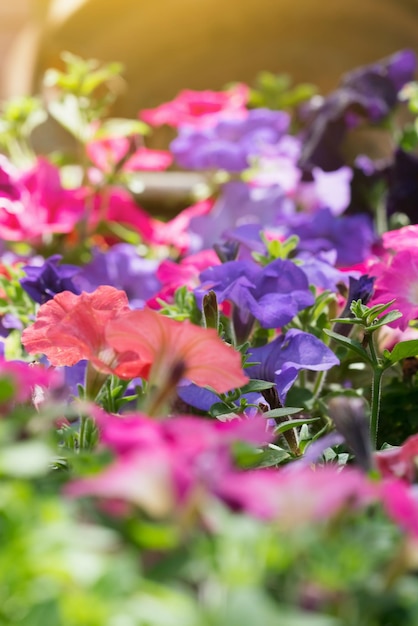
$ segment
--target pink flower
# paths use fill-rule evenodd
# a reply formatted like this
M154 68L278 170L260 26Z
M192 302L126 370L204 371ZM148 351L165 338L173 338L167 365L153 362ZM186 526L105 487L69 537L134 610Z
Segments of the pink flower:
M383 478L401 478L411 483L414 481L417 475L416 462L418 458L418 435L413 435L406 440L403 445L390 448L375 452L374 456L377 467Z
M146 379L151 379L157 386L166 380L168 373L181 363L184 368L184 377L201 386L209 386L219 393L223 393L233 388L241 387L248 382L248 377L243 374L240 354L221 340L215 330L198 327L188 321L180 322L168 318L146 307L147 309L127 312L108 323L105 330L107 343L123 357L123 353L135 353L134 362L142 364L143 368L140 375ZM127 357L125 361L128 373L133 369ZM123 365L119 372L123 373Z
M4 164L0 162L0 176L7 179L7 191L3 193L0 199L0 237L10 241L23 241L32 240L49 233L68 233L72 231L77 223L83 217L84 203L77 190L64 189L60 181L59 170L44 159L40 158L32 169L22 174L15 171Z
M234 468L230 448L234 441L243 441L255 445L266 444L270 438L265 429L266 423L263 418L248 420L238 418L230 422L207 421L194 417L178 417L164 421L156 421L139 414L128 415L123 418L106 414L102 411L94 410L101 436L101 445L111 449L115 454L115 460L98 475L71 482L66 489L66 493L73 497L88 495L109 499L121 499L131 504L138 506L154 517L160 517L174 512L176 508L191 505L201 508L208 496L223 499L223 485L231 481L235 484L244 474Z
M171 302L175 292L179 287L186 286L191 290L198 286L199 282L198 278L200 273L205 269L220 264L220 261L214 250L205 250L193 255L189 256L176 263L170 260L166 260L161 263L157 271L157 277L162 284L162 290L147 303L150 308L159 309L161 305L159 304L158 300L163 300L167 302Z
M394 479L390 480L385 480L381 485L380 494L383 505L386 510L388 515L406 532L416 538L418 538L418 500L417 493L411 487L401 480Z
M375 292L370 305L387 302L395 298L394 304L387 310L399 309L404 316L391 323L391 326L398 327L402 330L406 329L410 321L418 318L418 248L408 248L408 249L397 252L393 258L389 260L387 265L374 266L377 277L375 284Z
M406 248L415 248L418 242L418 225L415 224L395 230L386 232L382 236L383 244L385 249L397 252L405 249Z
M7 380L11 381L13 386L13 392L11 397L1 403L0 406L3 410L8 407L11 401L21 403L35 399L36 392L54 385L58 382L58 380L55 372L46 369L40 365L34 365L18 361L7 361L2 358L0 360L0 381Z
M101 286L93 292L76 295L67 291L62 292L40 307L34 324L23 331L22 343L29 354L44 353L53 366L71 366L85 359L89 360L97 371L107 374L114 373L123 378L133 378L139 374L142 368L135 360L134 355L128 352L121 357L106 340L105 333L108 323L123 313L129 311L128 300L125 293L109 286ZM123 362L129 359L129 364Z
M208 91L199 91L185 90L179 93L175 99L156 108L143 110L139 115L143 120L153 126L160 126L164 124L175 127L186 125L196 128L206 128L216 125L220 118L226 115L239 119L246 117L247 113L245 107L250 89L245 84L238 84L228 90L220 92Z
M124 172L143 171L164 171L173 163L173 157L169 151L157 150L141 147L143 148L138 148L126 162L122 168Z
M107 174L113 173L120 165L122 171L128 172L137 171L162 171L171 165L173 158L169 151L154 150L143 147L139 148L121 165L124 158L128 156L131 148L131 139L127 137L110 137L110 138L94 140L88 143L86 148L87 154L92 163L100 170Z
M193 242L188 229L191 221L195 217L207 215L211 211L213 204L213 200L204 200L193 205L183 210L174 218L167 222L162 222L154 219L153 226L154 228L152 242L158 245L172 246L182 254L187 253L192 246Z
M119 187L112 187L107 192L95 194L92 198L88 196L89 192L84 189L86 205L92 204L92 209L89 220L90 227L95 230L100 222L113 222L117 224L122 224L133 229L140 234L145 243L153 242L154 226L154 221L145 210L136 204L129 192Z

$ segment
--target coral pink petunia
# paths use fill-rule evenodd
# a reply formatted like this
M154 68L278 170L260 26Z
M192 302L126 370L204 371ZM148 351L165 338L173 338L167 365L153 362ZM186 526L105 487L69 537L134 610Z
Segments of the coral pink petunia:
M117 351L121 353L128 351L136 353L137 362L142 362L144 368L141 375L156 384L166 379L169 372L180 363L184 368L184 377L201 386L209 386L219 393L223 393L233 388L242 387L249 379L243 373L240 354L221 340L215 330L198 327L187 321L179 322L168 318L146 307L146 309L139 311L133 311L123 314L106 326L106 340ZM129 362L126 358L126 367L129 368Z
M125 378L133 378L139 374L141 367L136 361L133 354L120 355L107 343L105 335L106 326L109 322L122 313L129 311L128 300L125 293L110 286L101 286L95 292L76 295L68 291L62 292L40 307L35 323L23 331L22 343L29 354L44 353L53 366L71 366L84 359L88 359L98 371L108 374L113 373ZM129 364L123 363L124 359L129 359Z
M179 93L176 98L153 109L143 110L139 115L144 121L153 126L160 126L164 124L175 127L186 125L196 128L206 128L215 125L223 115L241 119L247 115L245 107L249 93L249 88L243 84L238 84L228 90L219 92L209 91L199 91L185 90Z

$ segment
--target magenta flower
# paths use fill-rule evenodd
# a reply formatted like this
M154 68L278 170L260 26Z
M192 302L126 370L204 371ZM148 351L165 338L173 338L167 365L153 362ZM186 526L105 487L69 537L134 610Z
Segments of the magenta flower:
M128 415L122 419L96 410L95 415L101 434L102 445L112 450L116 459L100 474L69 483L66 494L76 497L88 495L113 500L121 500L140 507L152 516L161 517L173 512L179 507L191 502L200 507L208 497L230 498L231 490L224 494L225 483L238 484L238 478L245 475L234 468L230 447L233 442L243 441L256 446L267 443L270 438L266 432L264 419L243 420L237 419L230 422L207 421L192 417L178 417L165 421L152 420L143 415Z
M418 249L411 247L396 254L387 265L375 266L375 271L379 266L380 272L377 277L375 285L375 294L371 302L372 305L380 303L385 303L395 298L395 302L388 310L399 309L403 316L390 324L405 331L410 321L418 318Z
M64 189L60 181L59 169L54 166L44 159L40 158L32 169L22 174L16 172L5 163L0 162L0 176L3 181L0 197L0 238L11 241L24 241L36 239L48 233L70 233L84 214L84 202L77 190Z
M161 105L153 109L145 109L139 115L144 121L153 126L167 125L177 127L185 125L196 128L207 128L215 125L221 117L226 116L242 120L248 113L245 107L249 93L249 88L243 84L237 84L228 90L219 92L183 90L170 102Z

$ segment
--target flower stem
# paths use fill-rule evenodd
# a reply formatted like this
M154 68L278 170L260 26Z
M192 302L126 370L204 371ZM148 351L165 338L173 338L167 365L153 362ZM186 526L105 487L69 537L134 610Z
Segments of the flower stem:
M373 375L372 388L371 407L370 430L372 444L374 449L376 449L377 443L377 438L379 418L380 409L381 391L381 383L383 372L384 370L380 367L375 367Z

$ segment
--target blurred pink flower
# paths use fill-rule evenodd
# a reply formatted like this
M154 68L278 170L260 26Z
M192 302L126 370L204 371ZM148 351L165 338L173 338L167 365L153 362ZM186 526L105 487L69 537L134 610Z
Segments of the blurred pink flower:
M90 190L84 190L85 200L86 204L93 206L90 212L89 221L90 228L95 229L102 222L108 222L125 225L140 234L145 243L149 243L153 241L154 231L154 221L145 210L140 207L134 200L130 193L121 187L111 187L107 191L90 196Z
M175 127L187 125L196 128L205 128L216 125L220 118L227 115L236 119L241 119L247 116L246 106L250 89L244 84L237 84L226 91L216 92L207 90L199 91L185 90L181 92L171 101L163 104L153 109L146 109L140 112L140 117L147 123L153 126L160 126L164 124Z
M374 453L374 457L377 468L383 478L401 478L411 483L417 478L417 468L416 464L418 457L418 435L413 435L406 440L402 446L397 446L381 450Z
M122 418L94 410L99 429L101 445L111 449L115 455L115 460L99 474L69 483L65 492L72 497L88 495L109 499L121 499L144 509L148 514L158 517L166 515L178 508L192 504L196 506L202 505L208 496L223 499L223 485L231 481L236 485L244 473L234 468L230 449L233 442L244 441L253 445L263 445L271 439L266 430L266 421L262 418L250 420L238 418L229 422L208 421L193 417L178 417L163 421L157 421L140 414L128 415Z
M77 190L64 189L60 181L59 170L45 159L39 158L34 167L23 173L17 172L2 159L0 163L0 177L3 181L2 185L3 189L0 198L0 238L11 241L25 241L35 239L49 233L68 233L72 231L77 223L83 217L84 207L83 200Z
M128 157L125 163L121 163L128 154L131 148L132 143L129 137L111 137L104 139L97 139L92 141L87 144L86 149L87 154L92 163L101 171L108 174L113 173L120 165L122 171L128 172L135 171L162 171L171 165L173 158L170 152L166 151L149 149L144 147L140 147L134 151L132 155Z
M393 479L389 479L382 482L380 490L380 497L384 507L390 518L408 534L418 539L418 499L416 491L406 483L401 480Z
M183 210L174 218L166 223L158 220L154 220L153 225L153 243L159 245L172 246L182 254L187 253L192 246L193 240L189 230L190 223L193 218L206 215L211 211L213 204L213 200L203 200Z
M0 385L2 380L11 381L13 386L13 393L11 397L0 403L0 411L10 407L10 402L22 403L35 399L36 391L39 398L39 391L58 384L59 380L56 372L47 369L41 365L28 363L17 361L7 361L0 357Z
M395 303L387 310L399 309L404 316L391 323L391 326L398 327L402 330L406 329L410 321L418 318L418 248L413 247L397 252L386 264L375 266L374 270L377 277L375 284L375 293L370 304L371 306L381 303L385 303L395 298Z

